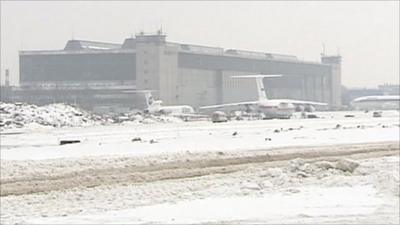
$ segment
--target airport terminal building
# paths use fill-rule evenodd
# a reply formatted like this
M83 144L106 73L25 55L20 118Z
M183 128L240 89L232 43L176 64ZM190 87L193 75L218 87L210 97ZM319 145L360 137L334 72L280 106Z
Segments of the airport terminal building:
M133 90L155 90L154 96L162 100L164 105L173 105L186 104L196 107L207 105L253 100L257 99L256 81L249 79L232 79L232 75L263 74L283 74L282 78L264 78L267 94L271 98L286 98L317 101L329 103L332 109L341 106L341 56L321 56L321 63L301 61L296 56L239 50L168 42L165 35L160 32L156 34L138 34L134 37L125 39L122 44L117 44L77 40L69 40L64 49L47 51L20 51L19 55L20 65L20 86L14 90L14 100L24 101L39 104L44 104L56 102L65 102L78 104L85 108L97 111L137 109L144 108L144 98Z

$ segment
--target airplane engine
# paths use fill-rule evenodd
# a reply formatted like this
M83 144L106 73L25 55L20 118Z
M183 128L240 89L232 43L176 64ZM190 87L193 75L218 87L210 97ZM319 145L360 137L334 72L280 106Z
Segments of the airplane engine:
M304 110L307 112L314 112L315 111L315 107L311 105L307 105Z
M296 112L303 112L305 109L305 107L301 105L297 105L295 109Z
M170 112L171 114L170 110L162 109L158 111L158 113L164 115L168 115Z
M246 113L250 113L255 111L255 107L254 107L250 105L245 105L246 109L245 111Z

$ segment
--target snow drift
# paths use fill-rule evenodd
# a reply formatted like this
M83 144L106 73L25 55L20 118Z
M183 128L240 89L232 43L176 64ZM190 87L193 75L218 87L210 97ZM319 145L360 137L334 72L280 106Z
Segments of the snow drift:
M0 102L0 130L19 128L51 127L77 127L99 125L103 125L115 123L141 123L145 124L156 123L167 123L182 122L181 119L169 116L163 115L158 116L154 115L142 115L139 113L129 113L118 115L98 115L71 105L60 103L40 106L24 103L6 103Z
M85 126L105 123L106 119L98 115L93 114L73 106L59 103L42 106L38 106L25 103L0 103L0 126L2 130L5 129L29 127L42 126L56 127L75 126Z

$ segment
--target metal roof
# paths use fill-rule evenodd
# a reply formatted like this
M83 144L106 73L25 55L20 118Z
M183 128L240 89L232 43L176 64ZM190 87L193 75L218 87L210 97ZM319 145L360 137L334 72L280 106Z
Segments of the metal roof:
M102 42L91 41L81 40L69 40L66 45L64 49L65 50L103 50L116 49L121 48L121 44L108 43Z

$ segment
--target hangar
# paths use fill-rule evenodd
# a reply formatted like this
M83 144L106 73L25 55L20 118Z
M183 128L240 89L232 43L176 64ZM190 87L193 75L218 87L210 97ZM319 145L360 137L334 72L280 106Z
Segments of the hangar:
M285 76L279 78L264 80L268 96L275 98L287 98L326 102L333 108L338 108L341 104L341 57L321 55L321 62L311 62L299 60L296 56L263 52L259 52L168 42L165 34L160 31L155 34L140 33L124 40L122 44L77 40L69 40L63 50L19 51L20 67L20 86L14 91L16 100L40 104L44 104L56 102L64 102L77 104L85 108L100 111L109 109L122 111L134 108L140 109L144 107L144 102L142 97L132 93L131 90L156 90L154 95L162 100L165 105L187 104L196 107L208 105L251 100L256 98L255 82L231 79L231 75L256 74L281 74Z

